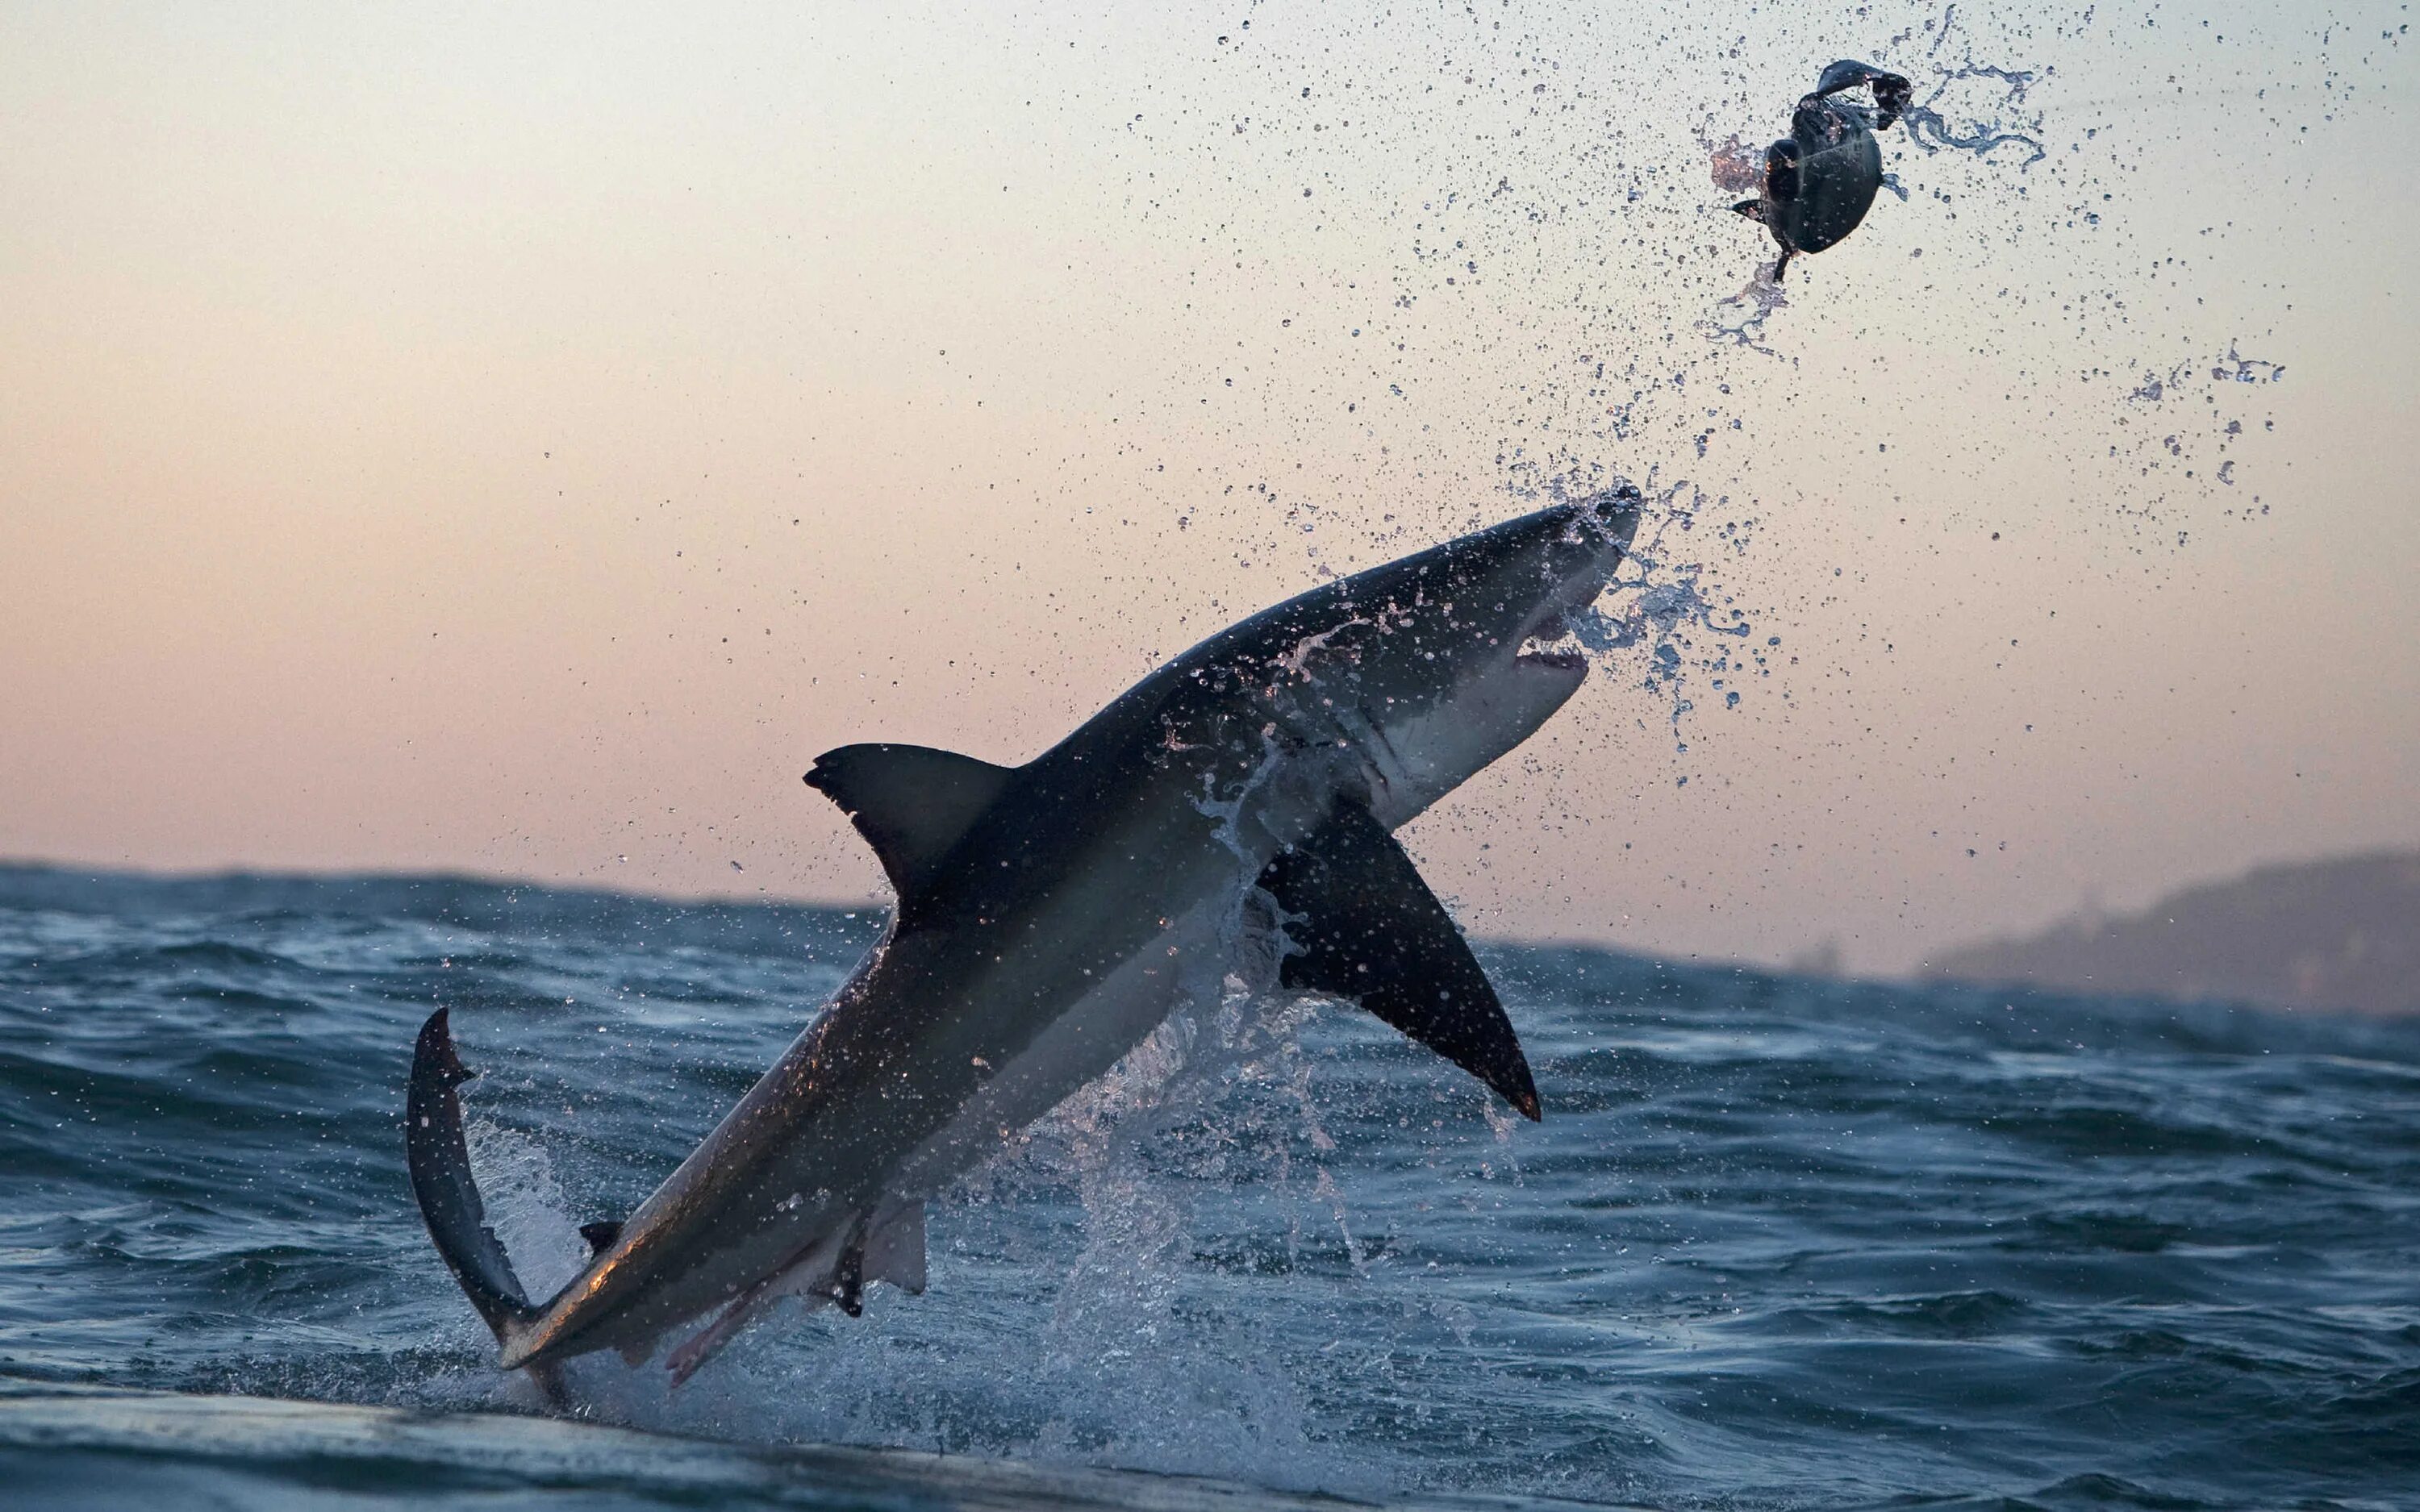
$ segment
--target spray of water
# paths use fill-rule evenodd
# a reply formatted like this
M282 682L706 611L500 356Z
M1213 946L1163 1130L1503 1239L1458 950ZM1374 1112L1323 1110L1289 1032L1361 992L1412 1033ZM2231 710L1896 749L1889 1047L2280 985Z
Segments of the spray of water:
M484 1197L488 1218L528 1290L536 1297L551 1296L577 1274L587 1256L570 1214L570 1206L546 1149L528 1134L473 1115L465 1119L464 1133L474 1179Z
M1105 1077L1074 1095L935 1206L931 1295L911 1300L877 1287L859 1320L781 1304L689 1385L674 1390L661 1370L593 1355L569 1365L570 1387L590 1413L611 1421L771 1440L878 1443L1069 1463L1111 1463L1174 1473L1230 1473L1249 1463L1254 1479L1280 1486L1384 1489L1368 1463L1314 1437L1312 1412L1286 1360L1292 1342L1250 1307L1202 1308L1202 1247L1216 1241L1196 1199L1202 1193L1281 1209L1293 1264L1307 1247L1342 1248L1357 1274L1363 1263L1344 1192L1325 1158L1337 1148L1316 1111L1299 1033L1319 1007L1276 986L1286 944L1281 912L1240 865L1214 958L1188 981L1187 1002ZM467 1133L492 1223L533 1292L548 1295L575 1273L583 1257L569 1202L544 1149L529 1135L474 1118ZM1201 799L1241 861L1249 856L1235 827L1279 761L1274 748L1227 792ZM432 1386L439 1397L532 1405L526 1383L484 1375Z
M1772 357L1783 355L1765 340L1765 328L1770 316L1788 304L1785 289L1778 277L1779 262L1778 256L1760 264L1753 277L1735 294L1720 299L1699 324L1699 330L1712 341L1725 343Z
M1756 522L1730 518L1707 526L1707 511L1730 501L1710 498L1686 480L1659 485L1651 474L1644 517L1618 573L1595 604L1565 615L1568 645L1584 653L1608 683L1643 689L1663 702L1677 758L1690 750L1683 721L1697 709L1697 691L1717 693L1725 709L1742 705L1742 684L1769 674L1766 653L1780 642L1771 636L1761 648L1751 643L1755 625L1720 580L1706 546L1735 555L1745 555ZM1512 492L1524 501L1567 501L1594 497L1619 480L1599 465L1575 466L1546 475L1534 469L1517 471Z

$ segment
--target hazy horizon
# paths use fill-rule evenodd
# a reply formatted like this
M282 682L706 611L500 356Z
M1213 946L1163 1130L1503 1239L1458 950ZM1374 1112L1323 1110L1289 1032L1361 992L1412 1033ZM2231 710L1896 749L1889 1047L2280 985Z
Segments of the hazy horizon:
M548 879L460 868L409 870L375 867L281 868L235 865L165 868L12 856L0 857L0 871L36 872L163 884L256 881L270 883L456 884L508 891L523 887L592 894L672 908L762 905L880 917L892 903L887 890L831 896L769 892L739 873L727 887L660 890L617 886L613 878ZM2420 861L2420 850L2388 848L2351 852L2306 862L2264 862L2218 877L2188 879L2149 900L2121 907L2097 896L2031 930L1982 935L1952 946L1945 954L1953 959L2000 947L2039 947L2063 930L2151 921L2148 910L2164 903L2243 883L2366 863ZM1900 970L1846 971L1831 955L1835 942L1826 940L1784 962L1736 962L1758 969L1821 977L1843 974L1882 980L1980 980L1962 972L1945 972L1943 961L1928 960ZM1485 932L1480 937L1512 946L1584 945L1652 959L1698 959L1603 939L1524 934L1517 927ZM2212 991L2196 999L2226 1000L2229 994Z
M2395 183L2419 86L2400 5L2132 13L1962 7L1869 6L1745 15L1706 5L1361 10L1263 4L1103 15L1045 6L729 13L556 8L435 19L305 10L0 12L0 856L163 870L458 871L667 895L873 899L880 874L840 814L799 779L817 751L875 737L1024 761L1187 644L1302 588L1529 507L1559 481L1630 476L1662 499L1648 578L1712 607L1675 626L1676 683L1639 646L1598 656L1589 686L1537 740L1405 831L1425 872L1474 933L1776 964L1836 940L1853 970L1904 972L1934 951L2278 862L2420 845L2420 536L2413 300L2397 285L2419 217ZM1885 147L1903 185L1848 242L1797 265L1756 350L1708 333L1768 249L1711 182L1712 145L1771 138L1823 64L1847 53L1906 71L1950 123L2025 131L2044 153Z

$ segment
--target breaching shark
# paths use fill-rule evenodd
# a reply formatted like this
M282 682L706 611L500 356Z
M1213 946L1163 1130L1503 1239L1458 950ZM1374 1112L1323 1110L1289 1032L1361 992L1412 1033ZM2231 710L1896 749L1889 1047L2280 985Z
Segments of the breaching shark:
M500 1366L527 1369L552 1395L562 1361L611 1348L636 1364L691 1324L666 1362L677 1382L777 1298L794 1295L858 1313L862 1288L879 1278L914 1293L924 1285L924 1205L1071 1094L1105 1073L1189 996L1222 981L1241 908L1256 905L1279 922L1280 987L1352 1001L1474 1074L1531 1120L1542 1108L1520 1041L1468 946L1390 833L1530 736L1576 692L1588 670L1566 625L1607 586L1639 519L1640 495L1625 486L1533 513L1307 592L1230 627L1156 670L1047 751L1019 767L895 743L844 746L818 758L804 780L838 803L876 854L897 898L889 927L822 1013L660 1186L623 1221L583 1227L593 1252L578 1276L544 1304L528 1300L486 1217L468 1158L457 1086L467 1078L442 1008L421 1030L406 1103L409 1174L435 1246L500 1344Z

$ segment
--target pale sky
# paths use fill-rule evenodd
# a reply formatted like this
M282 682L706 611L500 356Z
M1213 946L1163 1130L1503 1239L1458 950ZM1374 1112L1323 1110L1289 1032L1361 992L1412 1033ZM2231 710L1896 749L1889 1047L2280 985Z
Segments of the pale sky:
M453 869L675 893L860 900L880 890L872 856L799 776L823 748L879 737L1021 762L1195 639L1314 582L1530 507L1548 478L1592 469L1674 489L1651 579L1695 584L1745 637L1681 626L1682 680L1649 687L1650 647L1613 652L1547 733L1405 832L1428 876L1476 932L1772 963L1834 939L1855 968L1900 971L1949 946L2271 862L2420 841L2420 366L2408 164L2420 92L2406 4L1988 7L1854 6L1230 3L1218 6L1008 6L414 8L0 7L0 856L160 868ZM1708 322L1769 251L1709 177L1711 144L1770 139L1824 62L1850 54L1900 69L1923 99L1962 64L2032 74L2019 98L1989 75L1949 81L1943 115L2027 130L2045 154L1885 148L1902 185L1846 243L1797 265L1758 351L1712 339Z

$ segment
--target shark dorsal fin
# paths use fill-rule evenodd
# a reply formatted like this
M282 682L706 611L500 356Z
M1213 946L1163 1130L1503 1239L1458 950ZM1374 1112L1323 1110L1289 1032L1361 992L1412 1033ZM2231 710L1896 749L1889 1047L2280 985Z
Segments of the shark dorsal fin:
M923 889L939 861L997 796L1013 770L953 752L910 745L879 743L845 746L820 755L803 780L830 797L849 817L875 852L902 900Z
M1280 969L1282 985L1356 1001L1377 1017L1478 1076L1530 1119L1541 1116L1536 1090L1516 1034L1470 949L1405 853L1367 809L1340 800L1326 820L1300 844L1275 856L1259 879L1286 913L1285 931L1291 949Z

